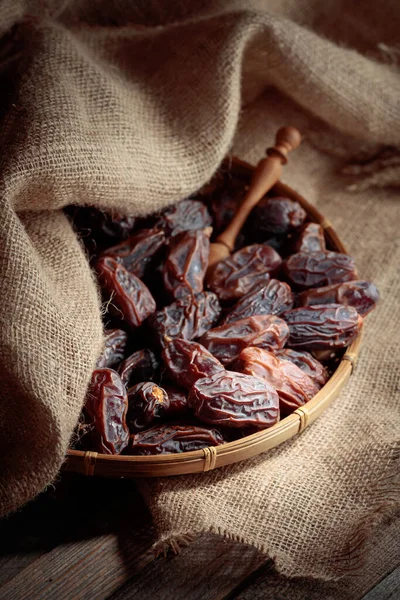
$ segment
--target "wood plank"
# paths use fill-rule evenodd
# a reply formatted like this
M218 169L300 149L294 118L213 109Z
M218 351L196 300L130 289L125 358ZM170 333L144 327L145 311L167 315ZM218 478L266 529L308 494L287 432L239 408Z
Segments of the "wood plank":
M398 600L400 597L400 566L388 575L363 597L362 600Z
M198 538L187 547L183 549L179 555L160 558L146 567L142 572L114 594L108 600L154 600L158 598L165 600L217 600L223 598L245 578L262 564L266 563L266 558L254 548L233 542L226 541L217 536L211 535L206 535Z

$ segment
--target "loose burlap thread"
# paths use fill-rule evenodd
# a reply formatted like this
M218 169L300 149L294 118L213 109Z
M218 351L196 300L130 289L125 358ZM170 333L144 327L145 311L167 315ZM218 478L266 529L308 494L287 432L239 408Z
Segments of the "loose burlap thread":
M0 269L2 285L0 348L0 506L2 514L12 511L53 481L62 463L102 341L99 296L85 256L61 208L69 204L86 204L136 215L148 214L193 192L208 180L228 151L256 162L280 125L291 123L306 133L306 140L286 168L284 180L317 205L334 225L357 260L360 273L378 283L383 299L379 309L367 319L364 347L356 374L335 404L302 435L256 459L205 474L140 482L141 489L153 512L162 545L202 531L214 531L254 545L273 557L279 570L288 575L333 579L358 568L372 527L397 506L399 441L398 380L399 350L393 339L399 326L398 230L400 222L399 203L394 190L365 188L399 183L397 148L400 144L400 81L395 57L400 16L394 1L378 7L372 0L363 3L290 1L175 2L173 8L162 2L29 2L21 0L0 5L0 34L4 34L2 52L0 223ZM345 190L348 184L361 191L351 194ZM347 177L337 175L347 164Z

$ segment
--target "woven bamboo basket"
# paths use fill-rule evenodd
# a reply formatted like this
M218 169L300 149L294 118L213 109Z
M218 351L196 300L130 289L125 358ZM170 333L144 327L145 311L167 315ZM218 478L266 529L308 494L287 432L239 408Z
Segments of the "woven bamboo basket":
M105 455L89 451L68 450L63 469L90 476L94 475L118 478L127 478L169 476L203 472L248 459L273 448L299 434L319 417L339 394L347 382L356 365L362 338L362 331L347 349L335 371L323 388L307 403L273 426L267 429L237 440L218 446L177 454L167 454L156 456L125 456ZM327 243L333 249L346 254L345 247L329 222L318 210L292 189L279 181L271 191L273 195L280 195L288 197L300 203L307 213L310 220L319 223L324 229ZM233 172L251 175L255 167L234 157L227 164Z

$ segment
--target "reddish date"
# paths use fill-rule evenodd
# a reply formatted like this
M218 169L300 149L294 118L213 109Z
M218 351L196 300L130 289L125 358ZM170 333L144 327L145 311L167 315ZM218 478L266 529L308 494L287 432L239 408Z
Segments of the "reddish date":
M286 415L305 403L309 400L318 392L319 388L312 379L307 376L302 370L293 363L280 359L272 353L260 348L249 347L243 350L235 366L240 372L257 377L261 378L266 381L277 391L280 401L280 407L282 414Z
M237 428L253 427L257 429L263 429L274 425L279 419L279 397L274 388L262 379L239 373L224 370L216 373L211 377L199 379L193 386L189 394L188 401L196 416L201 420L212 425Z
M301 252L294 254L285 260L283 264L283 271L290 284L300 289L324 286L357 279L354 259L346 254L328 251L330 252Z
M119 244L108 249L103 255L112 258L117 262L121 263L128 271L140 278L145 274L146 268L155 254L165 244L165 235L164 231L157 229L142 229L127 240Z
M290 333L288 343L289 347L301 350L331 350L346 347L357 337L363 323L363 319L353 307L335 304L291 309L282 315L288 324Z
M111 258L103 257L97 261L96 265L99 281L102 287L112 298L112 303L122 313L117 315L122 316L125 322L132 328L139 327L156 309L156 304L150 292L143 282L133 274L128 272L125 267Z
M165 288L170 295L176 299L184 297L188 295L195 295L203 291L204 277L208 264L209 249L210 245L209 238L211 231L203 230L198 231L190 231L179 234L172 240L169 252L164 265L163 272L163 279Z
M130 453L136 455L153 455L171 453L178 453L199 450L211 446L217 446L224 443L224 439L221 433L217 429L188 425L162 425L132 436L130 449Z
M212 328L217 321L221 313L221 309L218 298L213 292L203 292L195 296L187 296L172 303L156 313L150 319L150 324L161 346L164 346L166 338L183 338L189 340L199 337Z
M284 320L274 315L259 315L242 319L213 329L208 332L200 338L200 343L204 346L217 358L225 365L235 360L243 349L248 346L255 346L273 350L281 348L285 345L289 335L289 330L287 325Z
M188 411L187 392L180 388L167 384L163 384L163 388L167 393L169 400L169 405L165 411L165 415L169 417L172 416L176 416L185 415Z
M208 281L209 288L217 294L220 300L228 303L237 300L252 290L258 284L262 282L265 285L269 280L271 275L277 272L282 262L282 260L278 253L271 247L265 244L255 244L241 249L225 260L218 263L212 271Z
M254 287L251 292L242 297L225 317L224 323L230 323L251 316L267 314L274 314L278 315L287 310L293 307L294 299L293 294L288 284L272 278L267 284L261 283Z
M201 201L187 199L165 209L159 218L156 222L156 227L162 228L168 236L173 237L182 232L200 230L210 226L212 223L211 217L205 205Z
M316 223L308 223L302 228L292 250L297 253L300 252L326 252L326 246L324 232L322 226Z
M100 453L109 454L120 454L124 448L128 445L129 439L129 431L126 422L126 417L128 405L127 393L123 384L118 374L113 370L106 368L97 369L93 372L86 399L85 408L88 417L92 420L94 428L91 433L94 448Z
M126 387L130 387L137 383L145 381L152 381L158 377L158 372L160 365L160 363L153 351L149 349L143 349L135 352L119 365L118 370L122 380Z
M176 383L189 390L196 381L201 378L210 376L219 371L224 370L223 365L203 346L196 342L184 340L180 337L167 343L163 352L163 361L168 370L169 374L176 382Z
M135 432L143 430L147 428L155 421L159 420L167 410L169 406L169 399L166 391L162 388L152 382L141 382L131 387L128 391L128 404L127 423L130 431Z
M287 348L274 352L279 359L288 361L294 364L298 367L315 382L319 389L323 387L328 380L329 376L327 369L315 358L308 352L304 351L298 351Z
M263 199L253 210L250 216L249 221L251 229L258 239L259 235L286 234L300 227L304 222L306 217L306 213L299 203L283 196Z
M126 332L120 329L114 329L105 331L105 345L101 354L96 363L96 368L113 367L123 360L128 338Z
M348 282L335 284L328 286L308 290L299 294L297 298L297 302L298 306L305 306L334 303L355 307L358 313L364 316L373 310L379 300L379 292L374 284L366 281L350 281Z

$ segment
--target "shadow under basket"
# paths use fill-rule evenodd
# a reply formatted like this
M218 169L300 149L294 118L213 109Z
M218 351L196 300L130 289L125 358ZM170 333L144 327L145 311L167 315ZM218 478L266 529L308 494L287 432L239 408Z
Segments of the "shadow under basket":
M326 384L311 400L288 416L269 428L240 439L219 446L181 453L150 456L131 456L105 455L90 451L69 450L63 468L68 471L72 471L89 476L94 475L120 478L155 477L205 472L250 458L273 448L300 433L321 415L338 395L346 384L355 366L362 339L362 331L347 349L336 369ZM278 182L271 191L272 195L288 197L300 203L307 213L309 220L320 224L324 229L326 241L333 250L346 253L344 246L332 226L315 207L310 204L301 196L283 183ZM254 166L234 158L225 163L233 173L251 176Z

